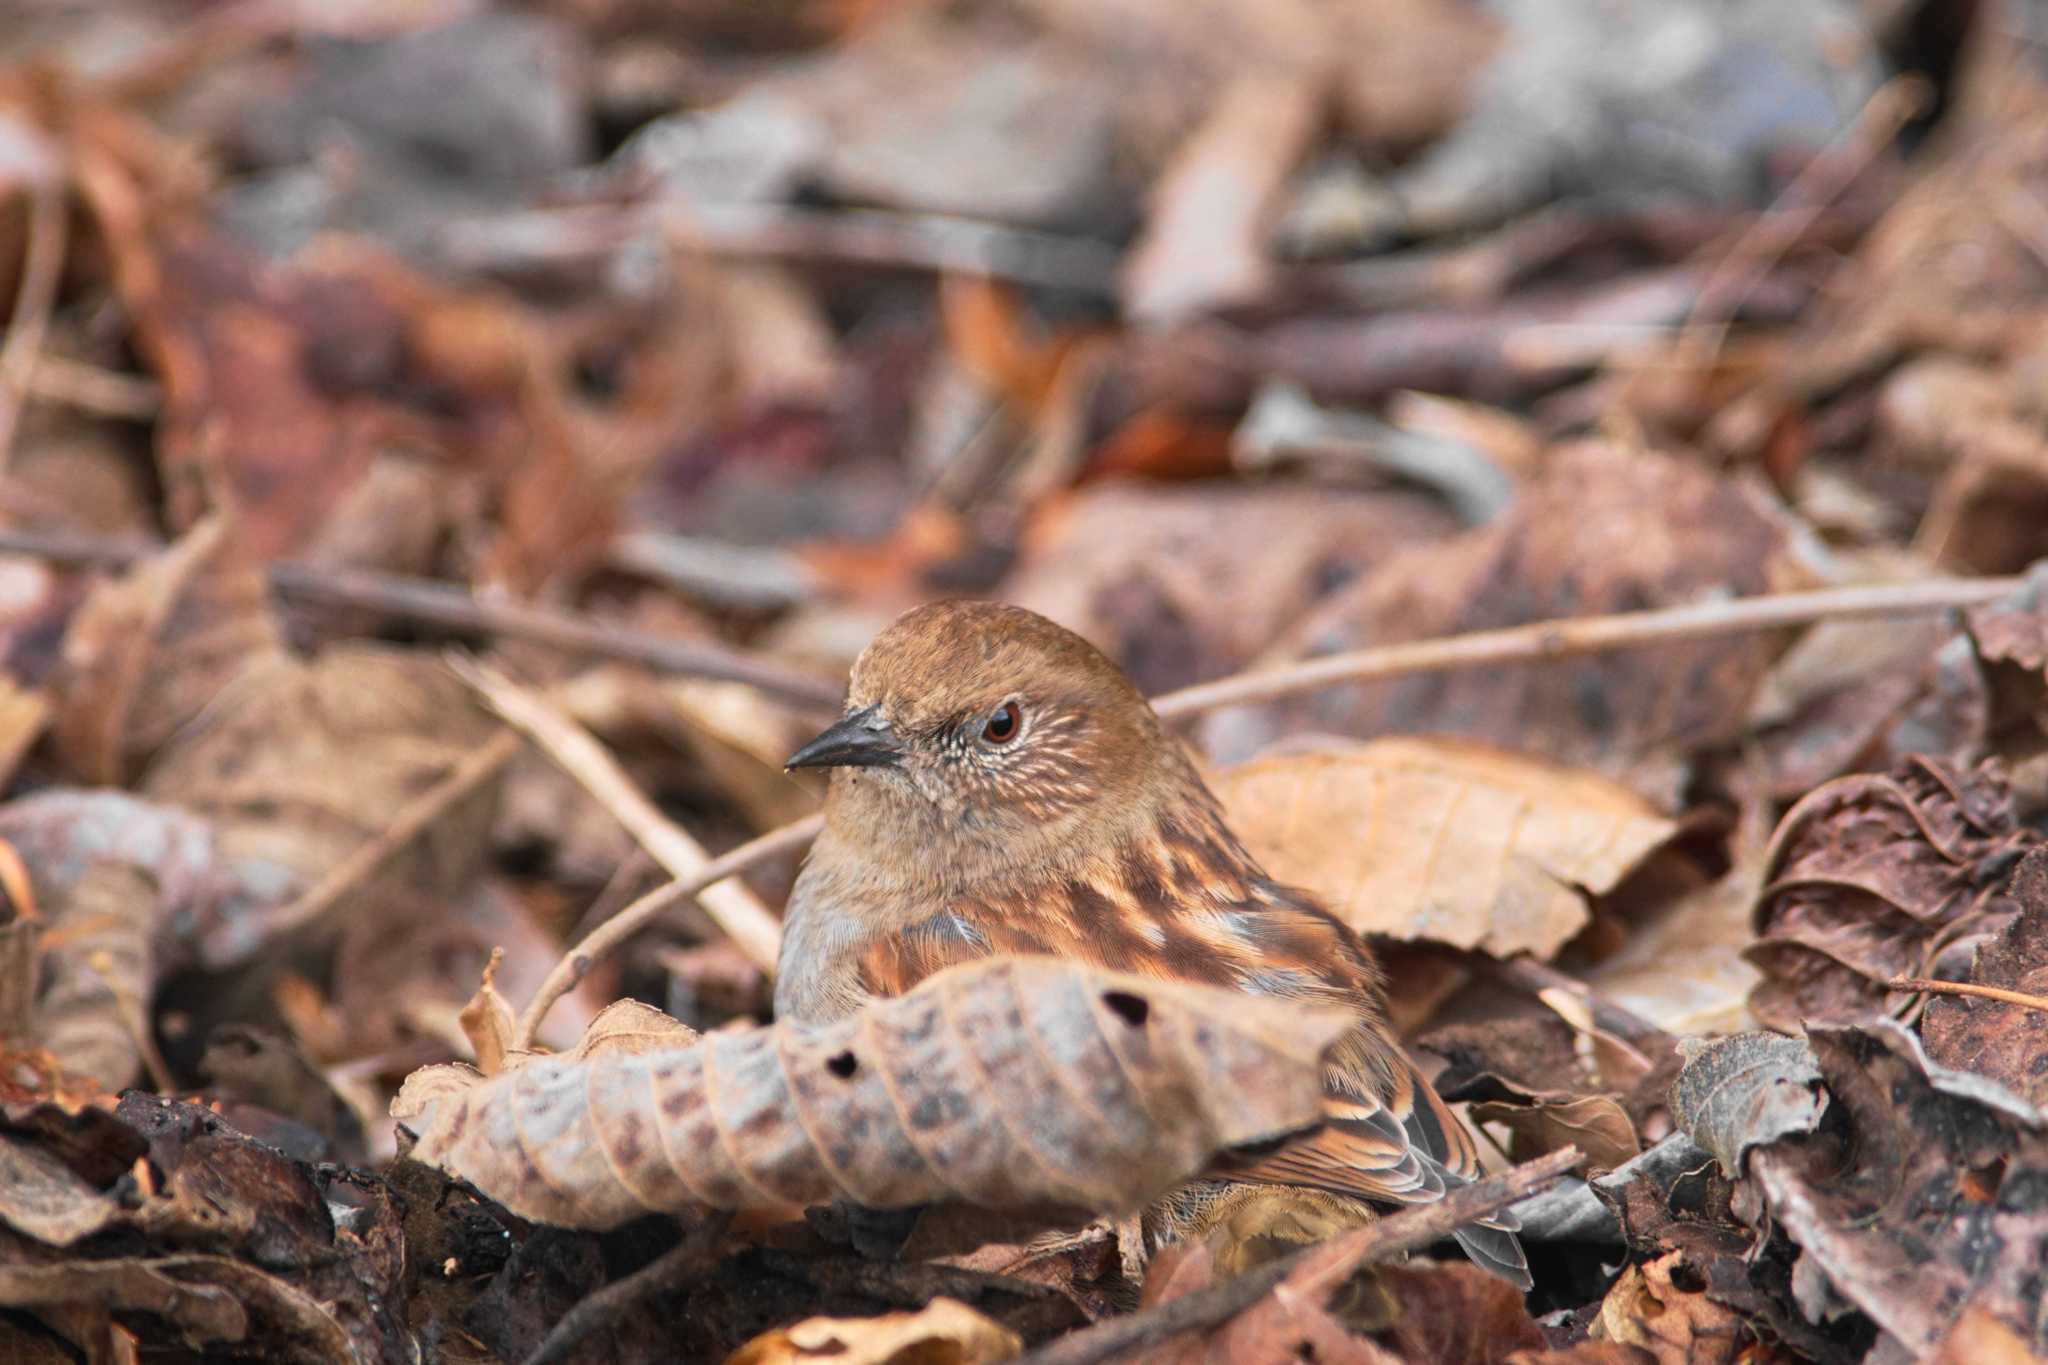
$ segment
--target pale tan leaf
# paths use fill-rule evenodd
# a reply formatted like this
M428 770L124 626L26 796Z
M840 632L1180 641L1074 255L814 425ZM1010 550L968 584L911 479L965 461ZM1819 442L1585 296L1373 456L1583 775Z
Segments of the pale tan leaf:
M1022 1341L1015 1333L957 1300L939 1297L917 1312L895 1312L872 1318L815 1317L753 1338L728 1357L725 1365L800 1365L804 1362L829 1361L833 1365L975 1365L1012 1359L1022 1351Z
M962 965L828 1027L782 1026L708 1035L691 1047L536 1060L464 1089L434 1081L435 1095L401 1092L421 1136L412 1155L470 1181L524 1218L571 1227L611 1228L651 1210L799 1207L841 1197L878 1209L954 1200L1001 1208L1131 1210L1202 1170L1224 1150L1311 1130L1321 1118L1321 1057L1350 1024L1349 1015L1035 958L1005 958Z
M1216 774L1211 783L1242 839L1275 877L1316 891L1354 929L1401 939L1427 939L1506 957L1525 950L1547 958L1583 927L1588 915L1581 891L1604 894L1672 836L1678 828L1633 791L1595 774L1461 740L1391 737L1354 746L1257 759Z
M1594 994L1677 1035L1723 1034L1755 1027L1747 1000L1761 973L1741 955L1754 939L1750 916L1763 873L1762 843L1746 850L1738 840L1735 865L1717 881L1687 893L1636 923L1619 951L1588 968L1583 975Z
M607 1054L634 1055L693 1045L701 1037L696 1030L656 1008L636 1000L622 999L608 1005L592 1020L578 1044L563 1055L568 1059L580 1061Z

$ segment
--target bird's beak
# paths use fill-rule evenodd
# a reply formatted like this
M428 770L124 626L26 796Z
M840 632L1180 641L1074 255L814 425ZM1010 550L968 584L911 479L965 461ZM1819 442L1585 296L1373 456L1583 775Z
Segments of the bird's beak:
M896 735L879 715L877 707L870 706L849 714L799 749L785 761L785 769L850 767L897 766L904 755L904 750Z

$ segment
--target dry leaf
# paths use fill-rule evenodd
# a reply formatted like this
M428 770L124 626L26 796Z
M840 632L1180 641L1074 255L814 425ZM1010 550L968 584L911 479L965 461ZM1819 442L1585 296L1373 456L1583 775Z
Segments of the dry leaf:
M1325 83L1292 71L1284 74L1253 69L1213 94L1201 123L1184 142L1154 186L1146 228L1125 257L1120 290L1126 316L1145 323L1172 323L1211 309L1254 301L1266 289L1270 263L1266 236L1286 181L1320 129L1325 107Z
M1765 975L1750 1000L1757 1018L1777 1029L1792 1031L1807 1022L1859 1019L1906 1006L1911 998L1887 992L1886 982L1902 977L1966 972L1973 947L2002 929L2016 909L2006 883L2020 855L2041 842L2041 835L2015 823L2008 791L1995 766L1961 774L1932 759L1917 756L1890 773L1844 777L1817 789L1785 814L1766 856L1763 885L1752 916L1758 939L1745 954Z
M1423 938L1506 957L1524 951L1548 958L1587 924L1586 894L1604 894L1677 831L1642 798L1609 779L1461 740L1383 739L1348 749L1264 758L1215 774L1211 783L1243 841L1277 879L1313 889L1355 930L1403 939Z
M65 638L62 672L53 689L59 701L54 727L58 747L75 773L96 784L121 785L135 767L220 694L245 666L282 657L282 642L270 613L264 576L225 517L202 521L175 544L118 579L98 584L72 621Z
M503 948L494 947L486 963L478 989L458 1014L458 1021L470 1043L478 1071L485 1076L497 1075L504 1068L517 1030L516 1013L495 986L494 978L504 958Z
M393 1112L418 1114L415 1157L470 1181L523 1217L572 1227L611 1228L651 1210L800 1207L842 1197L876 1209L955 1199L997 1207L1129 1210L1198 1172L1225 1150L1308 1130L1321 1116L1320 1057L1349 1021L1321 1011L1037 959L998 959L943 971L903 997L875 1002L852 1018L820 1029L793 1025L709 1035L690 1048L536 1061L452 1095L438 1071L431 1100L402 1090Z
M1645 1264L1630 1265L1603 1299L1595 1331L1609 1340L1639 1348L1659 1365L1735 1365L1751 1333L1738 1314L1696 1290L1687 1291L1674 1282L1674 1272L1685 1263L1684 1253L1675 1250Z
M1785 1136L1812 1132L1828 1102L1817 1086L1818 1076L1810 1050L1802 1040L1766 1033L1749 1033L1704 1043L1681 1044L1687 1061L1672 1094L1673 1119L1733 1177L1741 1176L1744 1158L1752 1148Z
M1759 974L1742 953L1752 940L1750 913L1762 876L1764 833L1757 834L1752 845L1746 830L1737 835L1734 866L1718 880L1685 893L1640 917L1632 917L1625 944L1583 972L1584 981L1594 994L1676 1035L1719 1034L1754 1027L1747 1000Z
M1811 580L1786 521L1761 492L1671 456L1611 444L1556 447L1506 512L1487 525L1440 543L1407 549L1294 625L1272 653L1271 662L1548 619L1696 603L1708 597L1738 597L1804 586ZM1562 764L1594 768L1675 809L1685 757L1696 748L1733 738L1744 726L1751 696L1784 640L1750 634L1614 651L1578 658L1346 685L1279 702L1217 712L1203 724L1208 751L1225 759L1248 756L1284 734L1327 733L1362 738L1388 733L1444 733L1540 753Z
M1232 485L1213 481L1191 486L1119 482L1098 483L1044 505L1029 524L1019 564L996 595L1050 617L1101 646L1147 694L1161 692L1243 669L1323 596L1382 563L1396 550L1450 533L1457 525L1433 498L1406 492L1359 493L1284 484Z
M1864 1313L1904 1349L1895 1358L1915 1359L1932 1353L1972 1303L2026 1336L2037 1353L2048 1347L2048 1326L2040 1317L2041 1246L2048 1235L2048 1119L1995 1083L1930 1064L1916 1036L1887 1018L1864 1026L1812 1026L1811 1048L1840 1118L1843 1143L1812 1143L1796 1136L1750 1152L1749 1170L1762 1204L1755 1221L1781 1232L1801 1249L1815 1297L1838 1296Z
M1641 1144L1636 1128L1621 1104L1611 1095L1573 1095L1565 1091L1535 1092L1501 1100L1476 1100L1468 1086L1460 1095L1472 1103L1471 1114L1474 1123L1500 1123L1514 1135L1509 1158L1519 1163L1567 1146L1575 1146L1585 1155L1587 1168L1596 1170L1616 1167L1640 1152Z
M2048 1355L2030 1350L2025 1339L1981 1306L1972 1305L1964 1311L1930 1360L1930 1365L2041 1365Z
M832 1365L975 1365L1012 1359L1023 1350L1018 1335L957 1300L941 1296L916 1312L898 1312L871 1318L815 1317L755 1338L728 1357L725 1365L801 1365L805 1362L828 1362Z
M92 862L79 879L54 898L55 910L44 939L46 984L37 1001L34 1017L35 1037L68 1071L90 1077L114 1092L133 1084L141 1069L144 1041L152 1028L150 1006L158 973L154 940L165 909L158 888L142 868L126 861L104 858Z
M1358 1265L1355 1236L1313 1247L1275 1289L1220 1326L1171 1338L1140 1356L1146 1365L1234 1365L1238 1362L1316 1361L1328 1365L1486 1365L1517 1349L1540 1346L1544 1339L1513 1287L1475 1266L1422 1263ZM1146 1302L1166 1302L1207 1288L1214 1274L1206 1246L1154 1264L1170 1276L1170 1283L1157 1287L1148 1275Z
M465 686L435 660L389 646L355 643L331 647L310 662L282 656L243 670L197 722L186 727L159 753L139 784L141 792L211 819L224 854L252 881L261 880L270 894L209 926L194 941L204 965L220 968L244 960L265 941L267 912L299 893L388 827L394 817L488 740L498 727ZM383 862L369 887L406 887L412 894L457 901L476 884L495 798L487 785L456 804L434 825ZM365 888L355 888L343 904L360 905Z
M1922 1020L1923 1041L1929 1057L1940 1065L1966 1070L1999 1082L2048 1113L2048 1011L1981 997L1940 995L1930 998ZM1969 974L1971 982L2037 996L2048 994L2048 853L2037 849L2023 861L2011 884L2020 908L2002 932L1979 947Z

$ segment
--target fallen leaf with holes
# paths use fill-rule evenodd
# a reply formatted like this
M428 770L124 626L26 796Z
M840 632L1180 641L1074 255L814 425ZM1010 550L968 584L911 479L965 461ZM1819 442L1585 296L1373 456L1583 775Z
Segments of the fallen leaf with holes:
M2043 842L2040 835L2015 821L2006 785L1995 766L1962 773L1930 758L1914 757L1888 774L1862 774L1833 781L1811 793L1784 815L1765 858L1764 883L1752 915L1758 941L1745 954L1765 977L1750 997L1756 1018L1781 1031L1795 1031L1805 1022L1861 1019L1907 1005L1911 997L1889 993L1885 983L1902 976L1963 976L1976 946L2001 930L2017 908L2006 883L2020 856Z
M1977 1074L2003 1084L2039 1108L2048 1108L2048 1010L1983 997L1938 995L1929 1000L1920 1028L1929 1058L1944 1066ZM2020 908L2003 930L1979 948L1969 974L1970 982L2033 996L2048 996L2048 851L2036 850L2022 862L2011 883Z
M1212 785L1240 836L1273 876L1315 890L1354 930L1402 939L1426 939L1506 957L1524 951L1548 958L1587 924L1585 893L1605 893L1676 833L1677 827L1629 789L1597 775L1478 744L1444 739L1392 738L1352 747L1264 758L1214 774Z
M1673 1277L1683 1271L1684 1253L1673 1251L1646 1263L1629 1265L1602 1301L1596 1329L1606 1340L1638 1348L1658 1365L1736 1365L1751 1334L1740 1316L1696 1289L1682 1289Z
M817 1317L758 1336L728 1357L725 1365L801 1365L805 1362L828 1362L832 1365L975 1365L1012 1359L1023 1350L1018 1335L959 1301L941 1296L916 1312L891 1313L872 1318Z
M225 517L206 518L173 545L118 578L98 583L72 620L65 641L56 694L55 739L73 772L92 783L117 785L224 690L243 666L282 656L283 646L269 608L263 575Z
M524 1218L566 1226L608 1229L649 1211L700 1207L788 1209L843 1198L877 1209L955 1199L999 1208L1127 1211L1196 1174L1222 1153L1312 1129L1320 1119L1319 1059L1348 1026L1341 1014L1038 959L998 959L943 971L913 991L825 1028L793 1025L708 1035L693 1047L533 1062L451 1095L438 1071L431 1099L402 1090L392 1112L412 1119L420 1138L411 1155L471 1182Z

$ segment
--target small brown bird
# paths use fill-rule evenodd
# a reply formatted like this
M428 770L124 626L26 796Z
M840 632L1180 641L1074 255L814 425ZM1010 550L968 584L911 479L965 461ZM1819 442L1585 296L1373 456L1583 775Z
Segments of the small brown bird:
M1327 1069L1325 1126L1235 1175L1244 1181L1309 1188L1382 1203L1428 1202L1480 1173L1475 1141L1398 1046L1385 1019L1383 978L1366 945L1305 892L1273 882L1236 838L1187 755L1117 666L1080 637L1023 608L957 600L915 608L874 639L853 666L844 718L792 755L786 766L831 768L825 826L796 882L787 912L774 1001L779 1018L826 1022L877 996L896 996L948 965L993 954L1047 954L1165 978L1340 1004L1358 1017ZM1461 1228L1457 1238L1476 1262L1526 1288L1530 1274L1509 1219Z

